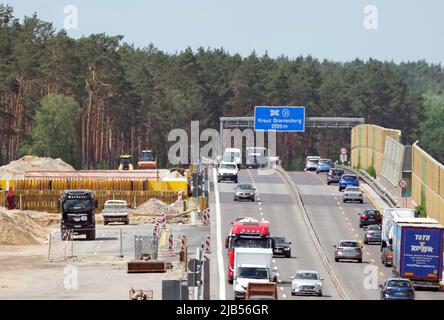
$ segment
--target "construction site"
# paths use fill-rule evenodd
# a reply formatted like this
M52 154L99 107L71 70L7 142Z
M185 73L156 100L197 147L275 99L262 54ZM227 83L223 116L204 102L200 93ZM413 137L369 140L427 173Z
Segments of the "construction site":
M197 173L197 166L180 169L161 169L145 164L144 169L125 168L121 167L117 170L77 170L60 159L26 156L0 168L0 267L2 271L0 279L0 299L152 299L156 300L186 298L194 291L188 288L189 262L192 257L209 262L209 230L208 189L193 186L193 178ZM96 205L91 208L94 237L83 239L81 230L63 229L65 220L81 214L64 213L65 207L63 196L74 189L90 193ZM104 219L103 211L109 201L120 201L127 206L127 223L107 223ZM209 294L209 280L206 289L202 288L200 294ZM12 208L9 198L12 191L13 197ZM198 253L194 248L202 248Z

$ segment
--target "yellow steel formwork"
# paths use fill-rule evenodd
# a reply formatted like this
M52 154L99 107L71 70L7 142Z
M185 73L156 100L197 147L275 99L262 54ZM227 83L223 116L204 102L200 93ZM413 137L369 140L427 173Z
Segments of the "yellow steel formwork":
M188 182L180 180L176 181L157 181L142 179L131 179L127 178L113 179L98 179L76 178L68 177L70 178L57 178L53 179L49 178L31 178L16 180L9 180L9 185L14 187L17 208L21 205L21 209L53 212L57 212L57 201L64 190L71 189L87 189L92 190L99 203L99 210L101 210L106 200L115 199L126 200L132 207L136 207L152 198L156 198L167 203L171 203L177 200L178 191L182 190L184 198L187 198ZM6 185L7 181L1 181L2 185Z

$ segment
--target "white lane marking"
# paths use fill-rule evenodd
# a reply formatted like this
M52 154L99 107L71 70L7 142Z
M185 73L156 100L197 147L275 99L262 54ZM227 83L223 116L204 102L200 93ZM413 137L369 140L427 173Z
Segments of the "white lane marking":
M105 237L106 234L104 233L103 232L102 237Z
M283 294L282 296L285 300L287 298L286 294Z
M277 272L276 275L278 277L281 275Z
M259 202L258 201L258 205L261 205L263 203Z
M262 211L262 207L259 207L259 210Z
M367 255L370 256L370 254L371 253L367 252Z
M263 212L260 212L261 217L263 214Z
M216 216L217 238L217 257L218 261L219 283L219 296L220 300L226 300L225 285L225 275L223 263L222 246L221 220L220 206L220 202L219 191L217 181L217 173L215 168L213 168L213 177L216 207Z
M274 259L271 261L274 263L276 263L276 260Z
M280 287L280 290L283 291L285 289L282 287Z
M278 267L276 266L272 269L277 270L278 270Z
M260 201L260 198L258 196L257 200Z

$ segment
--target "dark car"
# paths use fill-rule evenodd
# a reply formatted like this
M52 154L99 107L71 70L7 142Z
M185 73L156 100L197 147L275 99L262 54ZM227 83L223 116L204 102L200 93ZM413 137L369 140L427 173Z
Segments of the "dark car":
M316 173L318 174L324 172L328 172L332 169L330 168L334 168L334 165L331 159L320 159L317 164L316 169Z
M388 278L383 285L380 285L381 290L380 295L381 300L415 300L415 291L412 284L409 279L397 278Z
M291 242L288 242L286 238L284 237L273 237L274 241L273 255L282 255L288 258L291 257L291 250L290 246Z
M357 215L359 215L359 227L367 226L372 225L378 225L382 224L382 214L377 210L371 209L367 209Z
M343 191L347 186L359 186L359 179L356 175L352 174L343 174L339 182L339 191Z
M366 244L368 244L374 242L380 243L381 241L382 232L381 228L382 229L380 225L370 225L366 230L364 236L364 240L362 241Z
M341 178L344 173L344 170L340 169L337 169L331 168L327 175L327 184L329 185L332 183L339 183L339 182Z
M362 255L363 257L362 246L355 240L342 240L338 243L339 244L334 246L335 250L335 261L338 262L341 260L355 260L359 263L362 263Z
M235 190L234 197L234 201L244 200L255 201L255 188L250 184L239 184L233 189Z

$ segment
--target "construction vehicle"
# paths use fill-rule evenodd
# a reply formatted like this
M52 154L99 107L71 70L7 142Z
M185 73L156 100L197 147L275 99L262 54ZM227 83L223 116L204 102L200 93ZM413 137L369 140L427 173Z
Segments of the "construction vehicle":
M86 240L95 240L96 233L95 222L95 209L98 208L98 201L95 199L91 190L65 190L58 202L58 207L61 214L60 226L61 228L61 240L67 240L70 234L74 235L81 234L86 235Z
M143 150L140 156L138 163L138 169L157 169L157 157L154 151L152 150Z
M133 171L134 169L132 162L132 156L127 154L120 156L120 161L119 170Z

